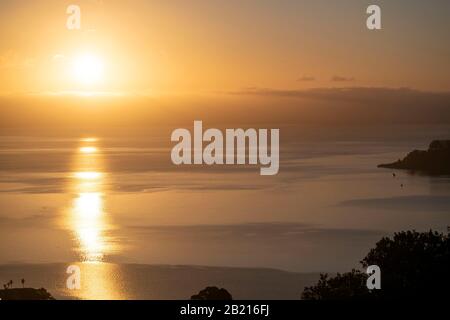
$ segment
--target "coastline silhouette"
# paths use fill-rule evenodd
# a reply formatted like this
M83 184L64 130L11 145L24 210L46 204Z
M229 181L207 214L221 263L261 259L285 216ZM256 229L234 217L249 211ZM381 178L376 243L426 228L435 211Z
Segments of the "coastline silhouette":
M392 163L378 165L379 168L399 169L403 169L437 175L443 175L450 174L450 140L435 140L430 143L428 150L415 150L411 152L404 158ZM394 179L395 177L395 173L393 173Z

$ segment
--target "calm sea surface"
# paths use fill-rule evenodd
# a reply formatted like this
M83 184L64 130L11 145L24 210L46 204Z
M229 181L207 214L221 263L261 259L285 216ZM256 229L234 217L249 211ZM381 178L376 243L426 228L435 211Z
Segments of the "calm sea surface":
M259 167L176 167L170 161L170 134L152 132L137 137L97 135L54 137L4 135L0 137L0 265L0 281L12 276L29 278L33 285L54 288L59 296L73 296L64 291L65 268L72 263L81 264L89 283L89 288L75 296L79 298L181 298L190 296L212 282L233 288L237 295L244 298L260 297L275 298L260 288L262 284L280 284L278 295L291 299L316 277L304 273L324 271L345 271L358 266L358 262L381 237L397 231L409 229L445 231L450 222L450 179L446 177L432 177L377 168L377 164L394 161L414 149L426 149L432 139L450 137L449 128L435 128L425 131L410 127L400 135L393 135L386 129L357 134L353 130L335 129L320 130L320 134L282 135L280 174L271 177L259 175ZM303 274L261 270L257 273L244 269L173 267L168 265L196 265L222 267L274 268ZM179 287L177 283L188 274L194 274L192 282ZM261 283L260 277L267 279L270 283Z

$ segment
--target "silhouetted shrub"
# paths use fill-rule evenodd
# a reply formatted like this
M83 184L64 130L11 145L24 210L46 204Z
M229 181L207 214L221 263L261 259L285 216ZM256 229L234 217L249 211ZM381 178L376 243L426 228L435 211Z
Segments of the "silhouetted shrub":
M336 300L359 299L365 299L369 298L370 293L366 286L366 282L368 277L365 273L361 273L360 271L354 269L350 272L342 274L338 273L335 277L329 278L327 274L321 274L318 283L314 286L306 287L302 295L302 299L309 300Z
M393 239L383 237L361 262L364 269L371 265L378 265L381 270L381 290L368 290L366 286L367 274L354 270L349 273L339 274L335 277L329 279L327 274L322 274L318 283L311 287L306 287L302 295L302 299L314 300L345 299L356 299L379 298L385 299L406 298L442 298L447 296L450 285L450 237L433 231L421 233L413 231L395 233Z
M39 289L27 288L11 288L13 289L0 290L0 299L3 300L55 300L52 296L47 290L43 288Z
M207 287L199 292L198 294L191 296L191 300L232 300L232 296L231 295L226 289L222 288L220 289L216 287Z
M421 233L414 231L396 233L392 239L386 237L381 239L376 245L361 262L364 268L370 265L378 265L381 270L381 284L382 290L375 290L374 294L383 298L410 297L421 297L425 298L440 297L444 294L447 295L450 284L450 238L439 233L430 231Z

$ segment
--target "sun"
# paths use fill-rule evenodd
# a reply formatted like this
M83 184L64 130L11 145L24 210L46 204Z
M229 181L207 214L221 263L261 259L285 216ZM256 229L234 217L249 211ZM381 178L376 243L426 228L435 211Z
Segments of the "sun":
M101 58L93 54L87 53L75 57L72 62L72 71L74 79L78 82L84 85L90 85L98 83L103 80L104 64Z

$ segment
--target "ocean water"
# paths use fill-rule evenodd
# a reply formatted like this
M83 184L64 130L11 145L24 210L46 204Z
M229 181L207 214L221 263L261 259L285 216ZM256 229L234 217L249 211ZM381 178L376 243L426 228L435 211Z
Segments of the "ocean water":
M0 138L0 266L0 281L12 277L29 278L33 285L49 287L60 297L93 298L187 298L207 285L224 285L242 298L271 298L282 297L292 299L321 272L347 271L359 266L359 262L381 237L408 229L445 231L450 222L450 177L435 177L377 168L377 164L395 161L414 149L426 149L431 139L450 138L450 129L445 127L350 128L281 129L280 173L275 176L259 176L259 167L245 166L174 166L170 160L170 128L132 135L83 134L62 136L21 135L3 134ZM64 291L67 266L74 263L82 266L90 288L76 295ZM277 282L281 289L272 293L262 290L260 285L274 287ZM176 286L187 274L196 274L191 282ZM181 265L218 267L169 267ZM107 290L109 284L119 289ZM113 292L119 296L107 296Z
M318 273L294 273L268 269L206 267L194 266L180 266L125 264L97 263L77 263L81 271L80 289L74 290L67 289L66 282L69 275L65 272L70 264L6 265L0 266L0 282L5 283L14 278L15 287L21 287L20 279L25 278L26 286L39 288L44 287L57 299L99 299L103 300L132 299L142 300L146 299L159 300L188 299L193 295L208 286L216 286L227 289L232 295L234 299L250 299L275 300L279 299L298 300L305 286L313 285L319 278Z

